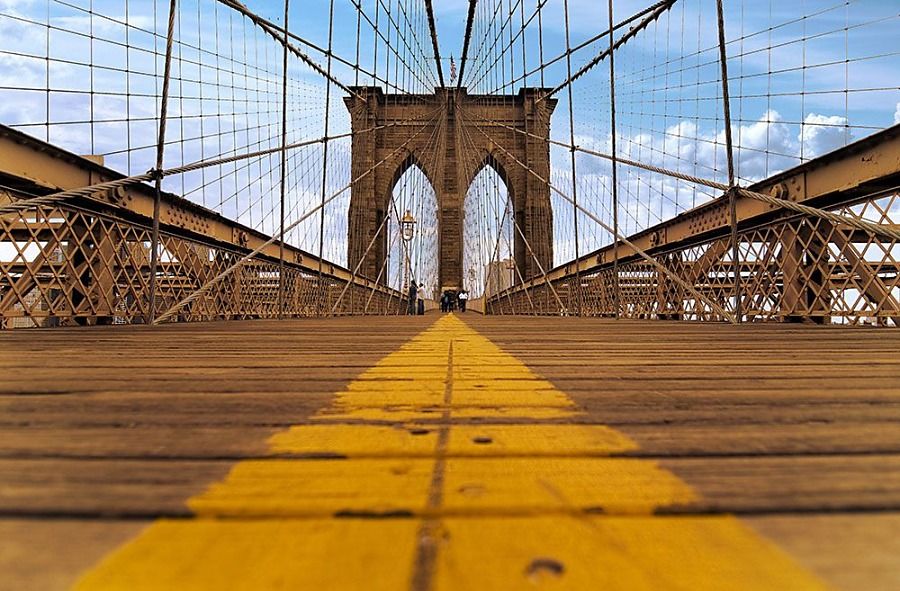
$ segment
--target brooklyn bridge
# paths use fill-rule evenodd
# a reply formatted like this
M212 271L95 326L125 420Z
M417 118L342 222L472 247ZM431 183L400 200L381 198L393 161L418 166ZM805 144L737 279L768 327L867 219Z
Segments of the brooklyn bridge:
M900 585L900 52L900 10L889 0L606 0L0 0L0 589L525 589L896 590Z

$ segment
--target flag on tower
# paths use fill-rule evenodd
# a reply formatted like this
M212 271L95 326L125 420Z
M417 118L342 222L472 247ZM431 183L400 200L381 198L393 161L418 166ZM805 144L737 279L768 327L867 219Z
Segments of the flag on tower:
M452 55L451 54L450 63L450 76L451 82L456 82L457 74L456 64L454 59Z

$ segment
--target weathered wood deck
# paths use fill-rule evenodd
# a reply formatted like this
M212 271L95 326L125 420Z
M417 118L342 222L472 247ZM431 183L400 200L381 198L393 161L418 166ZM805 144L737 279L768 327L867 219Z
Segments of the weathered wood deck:
M894 590L900 581L900 331L770 324L742 326L565 318L487 317L470 314L454 318L353 318L0 332L0 589L55 589L81 582L88 589L129 579L139 589L176 580L142 578L161 567L136 559L170 543L189 566L207 561L223 572L244 556L249 588L266 587L289 551L297 565L276 580L339 588L511 588L556 581L578 589L587 580L612 588L661 588L707 580L710 588L758 588L784 580L806 589L818 584L853 590ZM204 523L279 527L280 532L206 533L192 546L185 541ZM264 538L277 545L271 564L241 544ZM605 556L602 549L622 542L625 555ZM592 570L594 561L613 573L608 580ZM183 587L204 587L203 578L190 576Z

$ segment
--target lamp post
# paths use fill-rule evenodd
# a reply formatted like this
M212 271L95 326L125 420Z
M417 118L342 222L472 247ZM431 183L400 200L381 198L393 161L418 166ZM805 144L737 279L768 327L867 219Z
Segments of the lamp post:
M410 211L406 210L400 222L401 237L404 243L404 268L402 290L408 288L409 282L409 249L408 245L414 236L417 220L412 216Z

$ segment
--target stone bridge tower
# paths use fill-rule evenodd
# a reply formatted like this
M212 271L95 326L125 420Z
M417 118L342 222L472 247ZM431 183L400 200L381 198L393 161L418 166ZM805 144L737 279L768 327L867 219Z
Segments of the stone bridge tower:
M362 258L389 210L392 190L409 166L418 165L434 187L438 207L439 239L439 283L441 287L458 288L463 285L463 209L468 187L483 167L492 166L506 184L517 224L525 238L515 231L514 257L520 273L525 279L541 274L535 257L546 270L552 266L552 216L549 187L524 169L516 160L528 166L544 179L550 179L549 143L523 133L549 138L550 117L556 105L556 99L537 100L548 92L541 88L522 88L517 95L468 95L465 89L440 88L432 95L386 94L378 87L353 87L357 95L343 98L351 116L352 138L352 178L356 178L384 159L389 159L352 186L349 214L348 266L353 269ZM360 267L360 274L375 279L382 268L390 242L386 231L381 231Z

